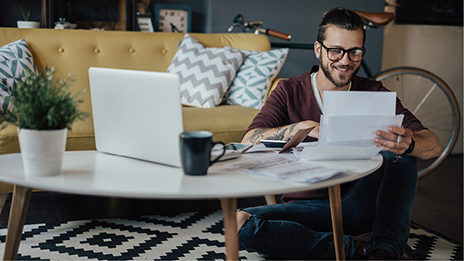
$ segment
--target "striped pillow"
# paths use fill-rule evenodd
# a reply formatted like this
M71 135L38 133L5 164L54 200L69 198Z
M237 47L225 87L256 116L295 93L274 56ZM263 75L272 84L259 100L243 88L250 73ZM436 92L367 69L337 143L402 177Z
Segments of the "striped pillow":
M31 52L23 38L22 39L0 47L0 113L5 113L14 109L14 105L11 103L12 93L18 81L24 79L26 72L37 73L37 70Z
M211 108L217 106L222 100L225 93L235 76L238 69L243 61L245 54L222 48L209 48L205 47L198 41L186 33L173 59L166 72L178 74L180 79L181 104L205 108Z

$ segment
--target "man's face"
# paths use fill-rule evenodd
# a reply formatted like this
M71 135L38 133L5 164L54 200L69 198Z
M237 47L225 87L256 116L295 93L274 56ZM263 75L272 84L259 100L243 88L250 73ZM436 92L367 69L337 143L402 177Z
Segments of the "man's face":
M360 68L361 62L352 62L349 58L347 52L339 61L332 61L328 59L327 52L320 43L316 42L315 46L315 50L319 55L320 67L326 77L334 86L339 88L347 86L359 70ZM353 31L342 29L332 25L326 29L326 38L323 43L328 48L341 48L347 50L353 48L363 48L363 33L361 29Z

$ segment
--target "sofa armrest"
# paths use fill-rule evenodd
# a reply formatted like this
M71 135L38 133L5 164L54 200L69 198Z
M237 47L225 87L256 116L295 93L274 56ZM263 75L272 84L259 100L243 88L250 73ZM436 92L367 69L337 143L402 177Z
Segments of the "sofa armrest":
M284 80L286 78L275 78L272 83L268 91L266 97L266 101L272 91L275 89L280 80Z

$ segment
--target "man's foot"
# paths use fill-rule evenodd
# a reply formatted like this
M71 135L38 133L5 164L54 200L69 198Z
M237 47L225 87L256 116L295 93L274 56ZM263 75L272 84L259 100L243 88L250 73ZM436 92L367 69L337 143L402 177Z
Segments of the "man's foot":
M369 256L369 260L396 260L396 258L392 255L394 254L383 249L375 249Z
M402 255L397 258L395 258L394 254L387 251L383 249L377 249L369 254L365 248L370 238L370 234L362 236L355 241L355 248L354 259L357 260L396 260L394 259L403 260L416 260L417 258L413 250L407 245L406 246L405 250Z
M410 245L406 245L406 247L402 255L401 255L397 258L394 257L394 254L389 252L382 249L378 249L373 251L369 256L369 260L416 260L417 258L414 252L409 246Z
M243 211L239 211L236 213L237 221L237 233L239 232L241 228L251 215L250 213Z
M401 260L417 260L417 257L415 253L412 248L408 245L406 245L406 247L403 253L398 259Z
M353 259L358 260L367 260L369 259L369 255L365 247L366 247L367 243L368 242L370 238L370 234L367 234L360 237L356 240L355 241L355 251Z

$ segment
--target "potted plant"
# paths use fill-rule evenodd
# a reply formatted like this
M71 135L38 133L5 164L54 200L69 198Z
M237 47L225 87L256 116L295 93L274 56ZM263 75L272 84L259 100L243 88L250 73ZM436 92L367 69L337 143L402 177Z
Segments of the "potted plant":
M56 16L57 16L59 21L55 22L55 29L74 29L78 26L77 25L74 20L74 11L77 6L77 3L71 0L59 0L58 3L57 7Z
M28 12L26 13L22 5L21 4L19 5L23 18L23 20L21 20L17 21L17 27L20 28L38 28L40 27L40 23L36 21L30 21L30 18L32 13L32 9Z
M57 175L61 173L62 165L62 158L65 150L67 131L71 126L74 121L83 119L87 114L78 109L78 104L82 102L79 98L83 92L72 94L69 89L72 81L69 74L66 79L59 79L55 76L54 67L45 67L45 71L38 74L28 73L23 80L19 80L13 91L11 101L15 107L10 113L0 114L0 124L4 125L9 123L18 126L18 135L25 173L28 176L44 176Z

